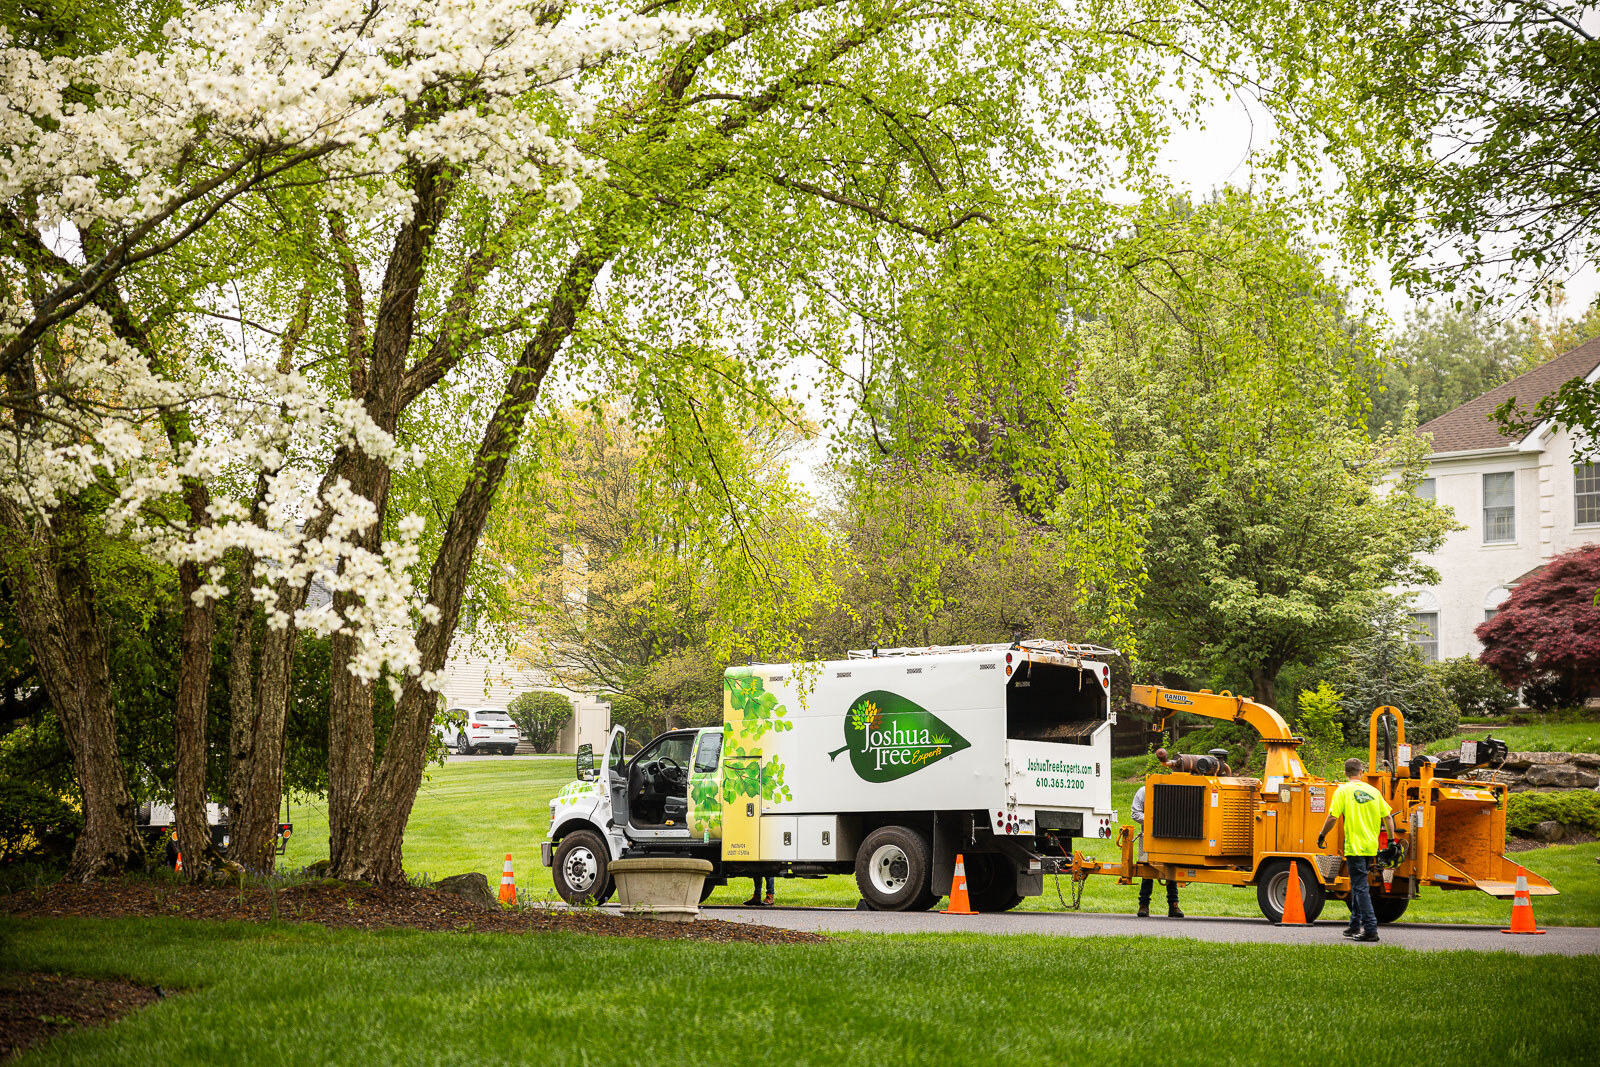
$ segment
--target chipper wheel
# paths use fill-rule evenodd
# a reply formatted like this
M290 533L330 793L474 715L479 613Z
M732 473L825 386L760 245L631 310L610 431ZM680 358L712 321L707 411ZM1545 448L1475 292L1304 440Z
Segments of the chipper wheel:
M1409 902L1408 898L1379 893L1372 893L1371 900L1377 920L1380 924L1388 924L1398 921L1403 915L1407 909Z
M1307 922L1315 922L1326 901L1326 891L1306 862L1276 859L1264 864L1257 885L1258 904L1264 916L1272 923L1281 922L1285 903L1291 862L1298 864L1303 908Z

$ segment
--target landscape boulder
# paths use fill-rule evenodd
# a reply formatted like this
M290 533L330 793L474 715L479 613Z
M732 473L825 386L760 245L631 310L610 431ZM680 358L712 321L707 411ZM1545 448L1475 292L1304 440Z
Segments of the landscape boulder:
M1540 752L1512 752L1501 765L1479 768L1464 772L1463 777L1473 780L1505 783L1511 792L1549 792L1576 788L1600 789L1600 753Z
M496 896L490 891L486 875L478 872L469 872L445 878L435 883L433 887L436 891L457 897L490 910L497 906Z
M1557 820L1545 820L1534 825L1529 831L1529 836L1537 840L1547 842L1553 842L1561 840L1567 833L1567 828Z
M1562 752L1529 751L1525 752L1510 752L1500 769L1510 771L1526 771L1533 767L1559 765L1571 762L1574 754Z
M1529 768L1524 778L1525 784L1532 787L1549 787L1565 789L1580 788L1593 788L1600 780L1600 774L1586 770L1574 765L1565 763L1557 765L1535 765Z

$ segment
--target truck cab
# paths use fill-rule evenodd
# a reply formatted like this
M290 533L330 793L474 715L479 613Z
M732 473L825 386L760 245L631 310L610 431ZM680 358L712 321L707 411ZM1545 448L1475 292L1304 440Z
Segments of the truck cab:
M606 751L596 767L590 746L582 746L578 758L578 780L566 786L551 802L551 840L542 844L541 860L552 869L557 892L567 901L602 903L611 896L612 882L605 874L606 863L632 849L638 852L674 852L716 860L720 847L720 819L709 818L707 800L715 798L723 738L722 726L672 730L657 736L630 758L627 754L628 736L623 726L612 728ZM707 882L707 893L726 879L714 877Z

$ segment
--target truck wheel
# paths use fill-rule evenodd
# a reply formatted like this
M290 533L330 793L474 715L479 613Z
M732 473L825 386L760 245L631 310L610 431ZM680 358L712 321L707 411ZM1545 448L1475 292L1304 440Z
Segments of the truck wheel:
M857 884L863 898L873 910L892 911L918 910L918 904L930 895L930 868L928 843L916 831L900 826L886 826L873 831L863 842L857 854L855 868ZM937 898L925 902L920 910L926 910Z
M1016 870L1014 864L1004 856L990 853L975 853L964 858L968 891L972 908L979 912L1001 912L1011 910L1025 898L1016 891Z
M1371 900L1377 920L1381 924L1387 924L1392 923L1400 919L1407 909L1409 902L1407 898L1403 897L1373 893Z
M458 735L456 747L457 754L464 756L471 755L473 750L465 730Z
M1323 908L1326 898L1325 888L1303 861L1277 859L1264 864L1257 885L1258 904L1264 916L1273 924L1281 921L1287 892L1290 863L1298 864L1303 909L1308 922L1315 922Z
M590 902L597 905L604 903L612 894L614 884L606 869L610 854L603 841L593 831L579 830L568 835L561 840L553 856L552 871L553 882L558 893L569 905Z

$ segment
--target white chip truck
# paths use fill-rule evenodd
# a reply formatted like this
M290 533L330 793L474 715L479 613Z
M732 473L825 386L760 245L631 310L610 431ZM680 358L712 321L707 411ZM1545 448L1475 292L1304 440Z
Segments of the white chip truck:
M590 751L579 750L578 777L551 801L551 831L541 850L558 892L567 902L605 901L613 891L606 864L625 855L691 855L715 864L706 892L730 879L765 874L800 877L853 872L865 904L877 910L926 910L949 892L956 855L962 853L973 908L1000 912L1043 890L1044 874L1070 869L1073 837L1112 837L1118 820L1110 804L1110 649L1055 641L1021 641L1012 643L861 651L837 662L732 667L724 676L724 722L719 726L668 731L627 758L625 730L615 727L598 768Z

